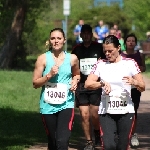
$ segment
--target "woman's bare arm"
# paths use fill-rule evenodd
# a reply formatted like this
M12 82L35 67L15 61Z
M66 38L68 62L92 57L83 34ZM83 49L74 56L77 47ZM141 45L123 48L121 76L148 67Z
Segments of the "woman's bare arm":
M85 82L85 88L86 88L90 90L95 90L102 87L103 86L99 83L101 82L98 82L98 76L94 74L89 74L86 81Z
M133 76L134 81L133 79L133 85L141 92L145 91L145 83L141 74L141 73L137 74Z
M42 78L42 74L45 67L46 58L45 54L40 55L37 59L37 61L36 61L34 70L33 75L33 87L36 88L42 87L47 81L48 80L46 76L43 76Z
M80 82L80 72L79 65L79 61L76 55L72 54L71 55L71 59L72 73L72 77L71 86L70 90L75 91L77 87L78 82Z
M137 74L132 77L127 76L123 77L123 79L126 83L127 84L135 86L140 92L146 91L145 90L145 83L141 74L142 73L139 73Z
M95 90L99 88L103 88L106 94L109 94L111 91L111 87L109 83L105 81L102 82L98 81L98 76L94 74L89 74L86 81L85 82L85 86L84 87L90 90Z

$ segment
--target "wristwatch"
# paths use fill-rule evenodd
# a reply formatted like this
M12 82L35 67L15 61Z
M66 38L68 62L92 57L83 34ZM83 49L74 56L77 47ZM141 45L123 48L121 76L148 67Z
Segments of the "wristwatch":
M100 83L103 88L105 85L104 79L103 81L101 78Z

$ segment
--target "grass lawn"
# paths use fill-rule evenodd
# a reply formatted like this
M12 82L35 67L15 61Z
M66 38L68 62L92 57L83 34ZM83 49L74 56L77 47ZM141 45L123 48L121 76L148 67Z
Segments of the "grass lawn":
M0 71L0 121L1 119L0 128L0 150L21 150L33 143L36 142L46 142L46 137L45 133L39 112L39 99L40 89L36 89L36 90L32 88L32 72L14 71Z
M31 71L27 72L23 71L4 71L0 70L0 121L0 150L22 150L29 147L31 145L33 145L37 143L47 142L47 137L42 123L41 118L39 111L39 101L40 89L33 89L32 84L32 73ZM79 135L78 132L82 131L81 127L78 122L75 122L72 136L71 140L74 144L79 139Z

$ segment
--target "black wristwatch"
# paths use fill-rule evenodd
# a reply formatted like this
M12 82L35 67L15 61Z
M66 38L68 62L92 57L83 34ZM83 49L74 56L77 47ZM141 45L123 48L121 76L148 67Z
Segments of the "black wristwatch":
M105 85L104 79L103 81L101 78L100 83L102 86L103 88Z

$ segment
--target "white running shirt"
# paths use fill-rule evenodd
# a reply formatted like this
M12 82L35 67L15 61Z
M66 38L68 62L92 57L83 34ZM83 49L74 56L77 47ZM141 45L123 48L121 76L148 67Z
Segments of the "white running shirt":
M115 63L111 63L106 60L99 60L94 66L91 73L96 75L102 79L107 82L111 85L111 92L107 95L106 95L103 89L102 93L101 100L99 108L98 114L103 114L107 113L112 114L117 114L134 113L134 106L131 97L131 85L126 85L122 80L123 77L126 76L131 76L131 77L141 72L137 64L133 59L121 57L121 59L119 62Z

